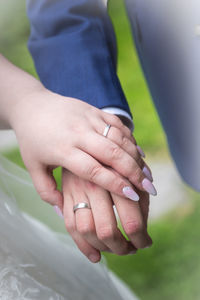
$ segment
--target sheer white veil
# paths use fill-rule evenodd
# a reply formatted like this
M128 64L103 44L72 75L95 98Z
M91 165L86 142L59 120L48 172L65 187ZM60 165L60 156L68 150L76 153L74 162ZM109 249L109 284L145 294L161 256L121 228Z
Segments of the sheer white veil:
M61 300L66 299L80 300L84 299L91 300L100 300L136 299L125 285L110 272L106 268L105 263L95 264L90 263L80 252L76 247L70 237L66 234L58 234L53 232L44 224L21 212L17 206L16 199L24 199L27 201L34 201L38 200L38 196L34 188L31 180L27 172L0 155L0 237L1 241L0 246L0 299L31 300L29 299L52 300L57 299Z

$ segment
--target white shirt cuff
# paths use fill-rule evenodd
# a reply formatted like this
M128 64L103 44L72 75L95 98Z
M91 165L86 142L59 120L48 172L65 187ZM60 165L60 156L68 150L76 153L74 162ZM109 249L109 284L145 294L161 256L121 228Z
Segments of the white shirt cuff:
M125 117L126 118L128 122L127 121L129 129L133 132L134 130L134 125L133 121L131 117L125 110L115 107L104 107L106 108L102 108L102 110L108 113L113 114L114 114L120 117L121 116Z

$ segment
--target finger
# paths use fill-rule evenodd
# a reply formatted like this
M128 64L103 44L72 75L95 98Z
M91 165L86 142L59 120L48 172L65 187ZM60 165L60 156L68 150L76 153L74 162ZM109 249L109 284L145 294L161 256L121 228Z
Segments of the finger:
M139 203L143 218L145 228L146 228L147 233L149 237L149 243L147 247L150 247L152 244L153 243L151 238L148 233L148 223L149 207L149 194L145 192L141 192L137 191L139 192L141 197L139 202L137 203Z
M84 138L80 140L80 146L82 150L91 155L95 154L95 158L106 165L111 167L126 178L135 186L142 191L146 191L151 194L155 196L157 193L155 188L151 182L146 177L140 167L134 159L120 147L108 139L98 134L94 133L88 133Z
M96 232L98 239L104 244L114 253L120 255L125 255L136 250L131 244L131 243L127 241L118 228L117 225L116 217L114 213L112 204L112 200L108 192L98 187L98 186L88 182L88 189L87 191L91 206L93 214L95 224Z
M125 136L123 132L117 128L113 126L109 129L107 136L107 138L119 146L124 150L133 158L134 158L142 170L144 174L151 182L153 181L152 174L152 173L149 167L144 161L142 158L143 157L144 159L145 155L143 151L140 146L136 145L136 142L133 136L129 137ZM96 123L96 127L95 125L96 132L101 133L99 129L100 127L101 129L107 125L103 122L103 121L98 123L98 127Z
M104 112L102 111L103 115L102 113L102 119L106 124L110 124L110 125L115 127L119 129L127 138L131 138L132 134L131 130L126 126L123 123L118 116ZM100 134L104 134L102 133L104 132L100 133Z
M147 177L152 183L153 181L152 173L151 171L148 165L146 164L142 158L141 153L138 149L139 146L137 146L128 138L117 128L115 127L111 127L108 133L107 138L119 146L129 154L137 163L143 172L145 177Z
M140 146L136 145L136 142L133 136L129 137L125 136L123 132L117 128L113 126L109 129L107 136L107 138L119 146L129 154L136 161L146 177L152 182L152 173L148 165L147 165L142 158L146 157ZM105 122L104 124L102 121L100 125L98 122L98 131L96 128L96 130L99 134L100 132L99 128L102 128L106 126Z
M79 249L92 263L96 263L100 261L101 259L101 255L100 251L99 251L93 247L77 232L76 232L71 235L74 241Z
M140 192L140 201L138 202L140 206L141 211L143 216L144 224L146 227L147 229L147 224L149 212L149 194L144 192Z
M113 126L111 126L106 137L107 138L119 146L128 153L131 157L135 159L140 167L143 168L144 164L144 162L141 157L141 155L139 152L134 139L131 135L127 135L119 129ZM102 120L103 121L98 121L98 125L97 122L96 122L94 126L96 132L103 135L104 134L100 132L103 130L101 129L106 127L106 123Z
M60 165L69 170L76 175L91 182L95 183L100 186L104 189L122 196L124 196L130 199L137 201L139 200L139 196L135 192L129 183L127 183L127 180L121 176L104 167L91 156L84 152L76 148L73 152L71 156L63 156L59 163Z
M131 156L138 164L141 169L143 169L144 165L144 162L135 144L121 132L118 128L114 127L111 127L108 133L107 138L119 146Z
M97 238L95 225L93 215L92 209L84 208L83 209L79 209L74 212L75 216L77 232L79 233L79 236L81 236L92 246L96 249L100 251L107 251L108 249L105 245L104 243L103 243ZM82 202L87 203L90 207L90 202L86 194L83 193L83 189L84 187L83 185L81 192L82 193L77 193L78 190L74 190L73 193L74 205L75 205Z
M35 187L42 200L49 203L50 204L56 206L58 206L61 211L63 210L63 197L62 193L58 190L57 191L57 186L52 170L49 169L43 166L38 166L37 168L30 170L30 174L32 178Z
M116 207L122 226L125 232L130 239L133 245L137 248L144 248L150 245L151 244L151 240L147 233L146 229L146 225L143 218L139 203L138 202L134 202L127 199L121 199L123 198L116 195L112 195L114 203Z
M153 178L151 170L145 162L144 163L143 172L148 179L152 182L153 182Z
M138 151L143 158L145 158L145 154L141 147L139 145L135 146L137 147Z
M64 189L64 209L63 211L66 229L73 239L79 249L91 262L95 263L101 260L101 256L100 252L90 245L77 231L76 227L75 216L73 210L73 200L66 189Z

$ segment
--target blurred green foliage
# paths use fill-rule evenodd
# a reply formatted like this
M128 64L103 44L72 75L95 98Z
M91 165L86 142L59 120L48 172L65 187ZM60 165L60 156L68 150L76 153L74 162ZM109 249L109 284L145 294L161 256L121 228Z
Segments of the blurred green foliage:
M165 138L160 122L149 93L148 88L141 69L135 47L133 42L130 25L126 13L124 2L121 0L111 0L109 6L109 12L115 29L118 48L118 74L124 91L130 106L134 118L135 130L134 134L139 144L147 151L151 152L151 155L163 154L160 152L166 151L166 145Z
M135 135L139 144L143 147L146 152L148 151L156 155L166 151L166 146L164 134L149 94L133 43L129 24L127 19L124 5L122 0L110 0L109 13L112 19L116 34L118 47L118 73L120 80L134 117L135 131ZM25 1L1 0L3 1L0 5L0 26L1 30L0 39L0 50L8 59L21 68L33 75L37 77L33 62L27 48L27 42L29 34L29 25L25 9ZM3 6L3 3L7 3L8 4ZM4 10L8 11L3 13Z
M199 284L200 264L199 220L200 206L196 199L196 195L191 195L192 200L189 207L183 207L176 213L171 214L165 218L150 224L149 230L154 242L153 247L147 250L139 251L137 255L122 257L106 254L109 267L121 277L142 299L155 300L196 300L200 299L200 288ZM166 144L164 134L150 97L138 60L135 49L133 44L129 25L122 0L110 0L109 10L116 32L118 47L118 74L132 111L134 116L135 130L135 135L139 144L152 155L161 155L166 152ZM0 51L12 62L35 76L37 76L29 53L26 46L29 33L29 27L26 15L24 1L3 0L0 4L0 26L1 30L0 39ZM66 233L63 222L54 215L53 218L50 206L44 208L43 204L26 202L22 204L19 200L19 206L25 211L45 222L50 227L55 230ZM18 150L15 150L5 154L9 159L23 167L24 165ZM60 187L61 179L60 169L56 169L55 175ZM12 10L8 6L8 11L2 10L2 3L12 3Z
M200 205L196 195L191 194L191 199L194 199L189 206L181 207L178 212L172 213L166 217L159 220L149 226L149 232L153 239L154 243L151 248L139 251L135 256L118 257L110 254L105 254L108 262L108 266L130 286L137 294L141 299L156 300L196 300L200 299L200 288L199 284L200 274L200 236L199 232L200 224L199 218L200 212Z
M200 278L200 236L199 232L200 224L200 208L199 197L194 192L190 191L188 195L190 198L190 204L184 205L174 212L159 220L155 221L149 225L149 231L154 243L152 247L148 249L138 251L137 255L132 255L121 257L111 254L105 254L109 268L125 281L142 300L199 300L200 290L199 280ZM62 220L55 214L50 206L40 200L34 203L30 201L22 202L18 198L18 204L21 209L44 222L54 230L65 234L66 230ZM24 165L19 152L13 151L5 155L11 160L24 168ZM61 179L60 168L55 171L56 180L60 185Z
M1 0L0 3L0 52L8 59L14 64L33 75L37 78L37 76L31 56L27 48L27 44L29 33L29 23L27 18L26 13L25 1L23 0L16 1L12 0Z

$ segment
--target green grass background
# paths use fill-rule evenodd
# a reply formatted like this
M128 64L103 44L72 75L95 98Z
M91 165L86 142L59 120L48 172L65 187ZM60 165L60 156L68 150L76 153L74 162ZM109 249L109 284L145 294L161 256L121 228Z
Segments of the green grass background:
M165 217L150 224L149 229L151 235L154 241L154 245L149 249L139 251L137 255L132 256L120 257L109 254L105 255L108 262L108 266L122 278L136 293L141 299L156 300L186 300L190 299L195 300L200 299L200 287L199 283L200 277L200 222L199 217L200 213L199 196L190 190L188 195L191 199L190 203L169 214ZM131 36L129 25L122 0L110 0L109 11L115 28L118 45L118 72L120 80L134 116L135 130L135 135L139 144L143 147L146 153L156 159L166 156L167 150L165 137L146 85L138 60ZM15 1L7 0L7 5L5 0L0 5L0 51L15 64L37 77L29 52L26 47L29 31L28 21L26 17L25 6L24 1ZM66 233L63 223L54 213L51 207L40 201L33 203L28 201L22 202L19 198L18 205L25 211L45 222L48 226L57 231ZM17 148L12 151L5 154L9 159L23 167L24 166ZM58 182L60 185L60 171L59 169L54 172Z

